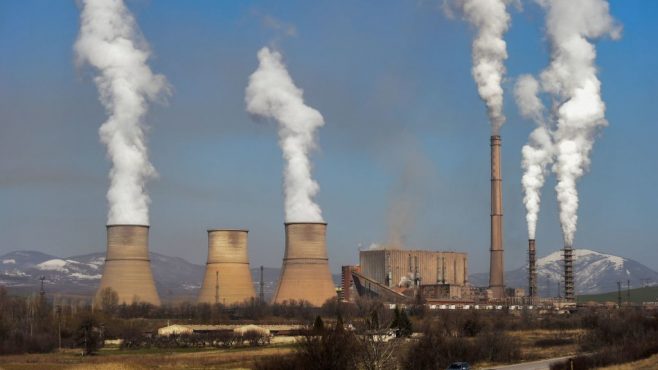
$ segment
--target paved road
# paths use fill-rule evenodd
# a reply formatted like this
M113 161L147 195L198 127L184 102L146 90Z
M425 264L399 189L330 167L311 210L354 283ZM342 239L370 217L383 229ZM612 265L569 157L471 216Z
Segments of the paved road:
M498 367L486 368L488 370L549 370L552 363L562 361L574 356L567 356L565 357L560 357L531 362L522 363L518 364L501 366Z

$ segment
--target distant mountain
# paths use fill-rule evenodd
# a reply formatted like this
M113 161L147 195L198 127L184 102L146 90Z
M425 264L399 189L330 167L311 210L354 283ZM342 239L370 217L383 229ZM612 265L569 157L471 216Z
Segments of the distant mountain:
M0 284L5 286L14 293L25 294L37 292L40 287L40 277L45 277L45 289L50 294L58 294L88 298L95 293L102 275L105 253L97 253L61 258L35 251L15 251L0 256ZM190 300L195 299L202 284L205 266L191 263L179 257L171 257L156 253L150 253L151 265L158 292L164 301L169 301L185 299ZM266 300L274 295L281 269L265 267L263 273L263 289ZM250 269L257 295L260 289L260 267ZM334 282L338 285L340 281L340 275L333 275Z
M638 262L630 259L585 249L575 249L574 254L574 263L576 294L595 294L617 290L617 281L622 281L624 289L629 279L632 287L638 288L645 285L658 285L658 273ZM558 282L562 290L563 276L563 256L561 251L557 251L537 260L538 284L540 295L546 297L557 296ZM508 287L518 287L527 289L527 266L505 273L505 282ZM477 273L469 277L472 284L478 286L488 286L488 273Z

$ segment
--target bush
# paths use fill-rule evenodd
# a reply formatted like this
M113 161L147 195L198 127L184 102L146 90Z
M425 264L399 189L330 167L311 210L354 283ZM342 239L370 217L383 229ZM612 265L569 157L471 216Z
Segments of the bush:
M433 324L425 327L422 338L410 346L404 365L406 369L429 369L444 368L453 362L462 361L473 363L482 361L493 362L514 362L521 358L518 341L503 332L491 331L482 332L474 338L468 338L464 336L452 335L445 335L445 326L441 324Z

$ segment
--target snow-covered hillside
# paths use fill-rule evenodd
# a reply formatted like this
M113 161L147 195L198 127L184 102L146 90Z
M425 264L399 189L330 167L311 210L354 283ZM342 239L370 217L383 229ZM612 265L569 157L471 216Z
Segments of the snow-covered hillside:
M592 294L612 291L617 289L617 281L622 281L625 287L630 279L632 289L646 284L653 285L658 284L658 273L636 261L613 255L586 249L575 249L574 254L574 263L576 290L577 294ZM563 256L561 251L556 251L537 260L538 285L541 296L556 296L558 292L558 283L562 285L563 275ZM507 287L516 287L527 288L527 266L505 273L505 280ZM472 283L477 286L486 286L488 282L488 274L473 274L470 278Z

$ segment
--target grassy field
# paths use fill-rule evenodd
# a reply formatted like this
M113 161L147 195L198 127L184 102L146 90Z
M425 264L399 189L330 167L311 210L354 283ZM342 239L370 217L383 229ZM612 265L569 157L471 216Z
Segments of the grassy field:
M651 301L658 301L658 286L657 286L643 288L633 289L630 290L631 296L631 302L636 303ZM618 298L618 291L594 295L586 295L578 296L577 299L578 303L585 303L589 301L602 302L610 301L611 302L617 302ZM622 301L623 303L627 302L627 291L622 288Z
M658 369L658 354L651 357L643 360L642 360L620 365L615 365L599 369L601 370L653 370Z
M256 348L246 347L226 350L189 348L171 350L157 349L123 350L108 348L101 350L97 356L80 357L79 351L73 350L67 350L59 353L4 356L0 356L0 369L13 370L88 369L111 370L160 368L162 369L250 369L257 359L263 356L284 355L293 352L293 344L280 344ZM526 330L507 332L519 340L523 358L527 361L576 354L578 337L582 334L582 330ZM561 339L561 344L537 345L542 341L551 340Z
M523 358L528 361L578 354L578 337L583 334L583 330L577 329L575 330L534 330L512 331L507 334L520 340L520 346ZM538 345L542 341L550 341L553 340L561 340L565 343L554 345Z
M165 369L250 369L255 360L263 356L278 355L283 355L291 352L293 347L289 346L273 346L257 348L242 348L226 350L193 349L167 350L159 350L153 349L124 351L108 349L102 350L98 355L81 357L78 351L68 350L60 353L5 356L0 356L0 369L13 370L28 370L73 369L78 370L87 369L110 370L137 369L150 369L154 368Z

